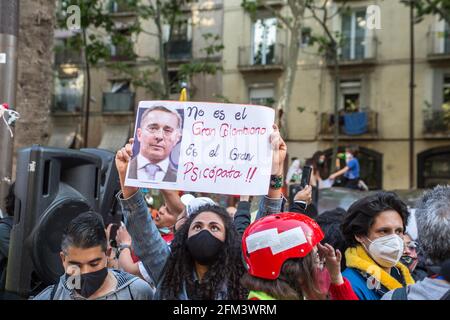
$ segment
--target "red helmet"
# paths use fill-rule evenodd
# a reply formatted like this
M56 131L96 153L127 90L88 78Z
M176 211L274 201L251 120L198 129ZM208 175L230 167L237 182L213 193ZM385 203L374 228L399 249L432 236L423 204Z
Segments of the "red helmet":
M310 253L313 249L324 237L323 232L318 224L314 220L307 216L302 214L286 212L267 216L256 221L249 226L245 231L242 240L242 247L244 258L248 268L248 273L253 276L260 278L273 280L278 278L283 264L287 259L304 257Z

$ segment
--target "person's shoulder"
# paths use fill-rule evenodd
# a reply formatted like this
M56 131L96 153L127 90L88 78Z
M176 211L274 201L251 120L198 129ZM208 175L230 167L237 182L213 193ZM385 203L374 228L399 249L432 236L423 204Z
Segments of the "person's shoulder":
M129 288L135 300L152 300L154 295L154 289L147 282L142 279L138 277L134 277L136 278L129 284Z
M346 268L342 273L342 274L352 285L353 286L357 286L364 282L364 278L363 277L356 269L352 268Z
M392 290L388 292L383 295L380 300L392 300L393 294L395 290Z
M358 297L360 300L377 299L371 295L370 290L367 285L367 281L356 269L352 268L346 268L342 273L343 277L347 279L351 286L354 292Z
M132 293L134 297L144 296L146 297L148 296L153 297L153 291L151 287L147 282L140 278L136 276L126 272L119 270L112 270L118 282L118 287L128 287Z
M54 285L49 286L46 288L41 292L37 295L32 298L32 300L50 300L51 294L51 293L53 290L55 285L58 285L56 284Z
M0 223L0 238L6 238L4 237L8 238L11 231L11 229L8 225L4 223Z
M13 222L13 217L8 217L10 216L3 218L0 219L0 231L3 232L7 231L7 232L11 231L11 229Z

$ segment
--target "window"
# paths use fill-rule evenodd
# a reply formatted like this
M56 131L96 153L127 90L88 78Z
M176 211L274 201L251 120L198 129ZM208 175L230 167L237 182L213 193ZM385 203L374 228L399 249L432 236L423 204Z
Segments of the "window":
M131 60L135 58L135 54L134 54L132 37L130 29L123 29L118 31L118 35L113 38L110 49L111 57L115 60Z
M103 95L103 112L111 112L124 111L128 112L133 111L134 105L134 99L135 95L130 89L130 81L123 80L125 81L111 81L111 87L110 92L105 92Z
M435 54L450 54L450 27L448 23L443 20L439 20L436 25L436 30L433 34L433 44L432 42L433 49L432 53Z
M135 8L134 8L128 4L126 0L111 0L109 3L109 11L112 13L118 13L129 12L135 10Z
M270 107L274 107L273 106L275 102L274 97L275 93L273 87L264 87L262 88L250 88L249 91L249 99L250 104L261 105Z
M276 18L268 18L264 19L259 19L254 23L253 28L252 58L252 64L262 64L262 65L274 63L275 53L276 36L277 28L277 23Z
M439 184L444 185L450 183L450 147L438 147L436 148L430 149L423 152L418 155L418 188L432 188Z
M443 96L442 106L444 109L450 107L450 75L446 75L445 77L444 75L444 80L442 90L442 98Z
M449 24L445 22L444 33L444 53L450 53L450 29Z
M184 40L184 41L188 40L188 20L186 19L180 19L174 23L172 32L171 37L168 41L180 41Z
M84 81L83 74L79 71L76 77L69 78L65 78L55 77L55 92L53 98L53 112L79 112L82 110L83 100L83 89Z
M192 55L192 27L190 19L184 18L179 18L174 24L171 31L169 23L163 26L163 33L164 49L166 53L169 60L187 60L191 59Z
M176 94L180 93L181 89L181 81L177 70L170 70L168 73L169 82L170 88L170 94Z
M301 33L301 48L305 48L309 46L311 42L312 31L310 27L303 27Z
M342 29L343 45L341 49L341 58L345 60L365 59L366 24L366 8L360 9L349 12L342 15Z
M383 172L383 154L380 153L372 149L368 149L363 147L359 147L359 151L357 157L359 161L360 165L360 176L362 180L366 183L370 190L378 190L382 189L383 183L382 184ZM328 168L331 168L332 149L328 149L324 151L328 162ZM345 147L339 147L337 152L345 152ZM345 166L345 164L341 162L341 167Z
M360 111L361 89L361 80L342 80L341 83L341 109L345 112L356 112Z
M111 92L114 93L129 93L130 91L130 82L128 81L112 81L111 84Z
M55 39L54 43L55 63L56 66L59 66L67 64L79 64L82 62L81 57L81 51L73 48L76 48L75 42L76 43L80 40L76 35L71 37Z

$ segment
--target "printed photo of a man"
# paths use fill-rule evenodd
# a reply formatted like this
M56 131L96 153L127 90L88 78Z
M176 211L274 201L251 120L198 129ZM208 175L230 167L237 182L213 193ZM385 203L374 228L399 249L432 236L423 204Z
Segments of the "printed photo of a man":
M137 179L141 181L172 182L176 182L177 178L177 169L172 160L179 158L179 149L174 150L175 146L181 141L182 135L182 126L183 120L180 114L176 111L164 106L154 106L143 110L139 126L136 131L135 140L139 146L139 151L136 155L130 162L128 176L129 179ZM170 154L177 151L178 155Z

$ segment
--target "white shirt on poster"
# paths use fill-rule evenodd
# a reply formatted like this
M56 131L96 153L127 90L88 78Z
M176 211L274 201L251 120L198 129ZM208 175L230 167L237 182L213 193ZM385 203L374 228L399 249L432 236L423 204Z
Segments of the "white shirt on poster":
M139 180L144 181L163 181L164 178L167 172L169 165L169 159L168 157L161 161L155 164L159 166L160 170L157 171L155 175L155 179L151 180L148 176L147 172L145 168L150 162L150 161L141 154L139 154L137 158L137 176Z

